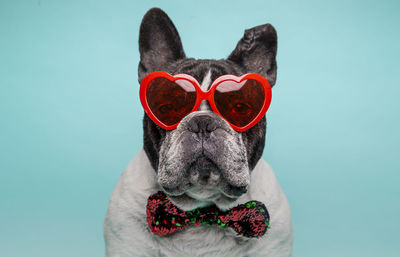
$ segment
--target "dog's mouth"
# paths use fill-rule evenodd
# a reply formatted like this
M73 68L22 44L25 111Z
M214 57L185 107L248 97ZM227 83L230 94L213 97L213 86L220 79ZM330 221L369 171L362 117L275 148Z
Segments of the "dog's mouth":
M183 172L176 173L182 175L174 181L179 181L171 187L170 184L162 184L163 180L159 180L160 185L166 194L170 196L171 200L178 206L184 209L189 210L193 208L202 207L215 204L219 207L224 209L229 207L233 203L242 195L247 192L247 185L235 185L229 181L228 177L234 175L222 169L220 165L207 155L201 154L194 161L188 162Z
M177 206L182 209L186 211L208 206L215 205L222 210L227 210L231 208L235 203L238 197L228 195L219 189L215 188L202 188L194 187L178 195L172 195L167 193L171 200Z
M208 184L204 185L201 179L199 183L194 184L190 182L190 179L187 179L185 184L182 184L177 187L172 189L168 188L163 188L165 192L175 204L179 207L184 210L191 210L197 208L204 207L212 205L216 205L222 210L226 210L232 207L238 198L243 194L247 192L247 186L239 187L230 185L222 178L216 185L212 185Z
M224 177L221 168L215 162L203 155L201 155L194 161L188 164L180 183L173 187L165 187L160 183L166 193L172 196L179 196L185 194L197 200L211 200L216 198L222 194L229 198L235 199L247 192L247 186L239 186L231 185Z

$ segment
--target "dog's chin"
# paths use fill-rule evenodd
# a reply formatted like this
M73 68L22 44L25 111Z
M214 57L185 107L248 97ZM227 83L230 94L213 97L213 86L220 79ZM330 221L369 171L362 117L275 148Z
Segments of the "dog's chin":
M216 199L220 196L221 193L220 192L217 188L213 187L205 187L195 186L186 191L186 194L196 200L201 201L207 202L208 201L212 201Z
M216 205L219 209L224 211L230 209L234 206L236 201L238 197L229 196L219 190L220 189L209 187L210 188L204 187L194 187L190 189L179 195L169 195L172 202L179 208L183 210L188 211L198 208L200 208L212 205Z

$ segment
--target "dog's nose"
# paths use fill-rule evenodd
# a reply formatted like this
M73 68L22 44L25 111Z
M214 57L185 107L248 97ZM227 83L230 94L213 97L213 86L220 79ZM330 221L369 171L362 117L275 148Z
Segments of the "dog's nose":
M206 113L201 114L194 115L188 122L187 125L188 130L194 133L209 133L217 129L217 123L215 120L210 114Z

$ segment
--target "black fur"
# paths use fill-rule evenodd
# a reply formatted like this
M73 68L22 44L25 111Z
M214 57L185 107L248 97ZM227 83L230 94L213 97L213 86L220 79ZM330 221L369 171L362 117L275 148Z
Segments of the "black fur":
M227 74L240 75L251 72L258 73L266 77L272 86L276 83L276 64L277 38L275 30L272 25L268 24L259 26L246 30L244 36L238 43L236 47L227 60L198 60L191 58L186 58L179 35L175 27L169 18L161 9L153 8L147 12L143 19L140 30L139 47L141 58L139 65L139 83L148 74L154 71L161 70L172 74L185 73L190 75L200 82L210 69L212 76L212 81L218 77ZM145 114L143 119L144 139L144 149L149 158L154 169L157 171L161 143L167 132L157 125ZM266 123L265 116L256 125L243 133L243 140L247 147L248 164L251 171L261 157L265 143Z

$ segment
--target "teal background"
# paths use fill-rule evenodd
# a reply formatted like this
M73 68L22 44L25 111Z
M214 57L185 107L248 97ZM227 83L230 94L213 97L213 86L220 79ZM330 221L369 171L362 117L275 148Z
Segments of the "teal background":
M138 60L138 31L141 19L149 8L156 6L165 9L179 30L187 56L199 58L224 58L232 51L246 28L271 22L278 31L278 78L268 116L267 142L264 157L272 166L291 204L294 226L294 257L358 257L399 257L400 175L399 153L400 37L400 2L396 1L96 1L8 1L0 0L0 257L38 256L43 257L104 256L102 224L109 197L121 172L142 146L141 120L143 113L138 97L137 68Z

